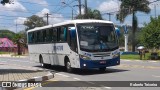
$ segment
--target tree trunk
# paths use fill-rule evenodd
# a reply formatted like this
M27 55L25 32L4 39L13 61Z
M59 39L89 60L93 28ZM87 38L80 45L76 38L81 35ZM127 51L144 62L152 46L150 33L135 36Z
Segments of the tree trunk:
M18 50L18 55L21 55L22 54L20 49L20 45L19 40L17 40L17 44Z
M135 15L135 12L133 12L132 21L132 52L135 52L135 34L137 27L137 19Z

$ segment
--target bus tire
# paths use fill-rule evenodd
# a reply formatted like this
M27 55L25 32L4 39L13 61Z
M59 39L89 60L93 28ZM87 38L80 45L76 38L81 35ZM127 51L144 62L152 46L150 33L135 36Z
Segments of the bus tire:
M100 68L99 69L100 72L105 72L106 71L106 67L102 67Z
M73 69L72 69L70 61L68 60L69 59L65 60L65 67L67 72L71 73Z
M40 59L40 61L41 67L45 68L49 68L49 65L44 63L43 61L43 57L41 55L39 59Z

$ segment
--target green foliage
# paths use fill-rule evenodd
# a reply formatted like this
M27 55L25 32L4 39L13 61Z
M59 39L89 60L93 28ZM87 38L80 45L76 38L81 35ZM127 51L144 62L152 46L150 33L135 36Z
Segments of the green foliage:
M13 38L15 34L14 32L7 30L0 30L0 38L10 38L8 39L13 40Z
M138 21L136 16L136 12L141 11L139 12L149 13L150 11L149 5L149 1L147 0L119 0L122 2L120 6L120 10L118 11L120 11L117 15L117 19L121 21L119 22L124 22L125 18L129 15L132 14L132 50L134 53L135 49L135 44L136 46L135 40L136 42L135 38L135 34L137 29L138 23L137 23Z
M17 33L14 38L13 41L17 44L18 50L18 55L21 55L22 54L21 49L22 46L26 45L26 43L23 43L23 44L19 42L20 39L24 39L24 35L20 33Z
M147 0L119 0L122 2L120 6L120 10L118 11L120 11L117 15L117 19L118 19L122 22L124 22L124 19L129 15L137 12L138 11L146 13L149 13L150 11L149 5L149 1Z
M1 3L1 4L5 5L6 3L10 3L10 0L2 0Z
M119 39L119 45L123 47L124 47L124 41L125 43L124 38L124 26L117 26L120 30L120 34L121 32ZM132 27L131 26L127 26L128 32L128 37L129 35L128 40L128 45L130 46L132 43L132 36L133 38L132 34L133 36L132 31ZM138 27L137 30L138 31L134 34L136 34L135 39L135 45L140 44L140 38L141 32L141 28Z
M123 59L135 60L139 60L140 59L140 55L134 55L130 54L128 55L121 55L120 58ZM150 58L150 54L152 53L145 53L145 58L143 54L142 56L142 60L149 60Z
M31 15L33 16L27 18L27 21L24 22L24 25L27 26L26 30L32 29L36 27L40 27L46 25L47 24L43 19L43 18L35 15Z
M19 39L23 39L25 37L24 34L18 33L16 34L15 34L13 38L13 42L17 44Z
M151 16L151 22L147 24L145 24L145 26L142 30L141 41L145 46L151 49L156 48L158 49L160 46L160 16L157 18L152 18Z
M78 15L77 14L76 19L97 19L102 20L102 17L100 11L95 9L96 10L93 10L89 8L87 10L87 14L82 15Z

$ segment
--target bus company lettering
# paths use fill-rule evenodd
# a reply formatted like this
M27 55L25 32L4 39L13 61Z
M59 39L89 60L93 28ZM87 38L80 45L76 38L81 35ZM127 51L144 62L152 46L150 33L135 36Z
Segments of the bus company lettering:
M63 51L63 45L59 46L54 46L54 50L59 51Z

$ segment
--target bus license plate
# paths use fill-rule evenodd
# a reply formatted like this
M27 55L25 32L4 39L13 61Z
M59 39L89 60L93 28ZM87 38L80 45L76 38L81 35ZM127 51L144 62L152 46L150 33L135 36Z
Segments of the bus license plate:
M100 64L106 64L106 61L100 61Z

